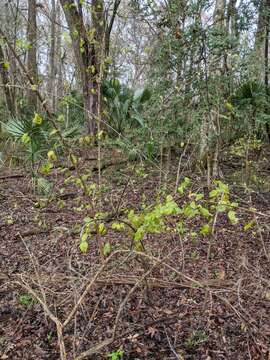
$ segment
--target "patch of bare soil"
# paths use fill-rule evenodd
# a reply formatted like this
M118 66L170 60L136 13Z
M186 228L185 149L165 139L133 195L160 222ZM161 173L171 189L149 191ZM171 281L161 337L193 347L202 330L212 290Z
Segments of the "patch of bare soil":
M243 360L270 359L270 289L269 266L270 243L269 230L269 202L260 200L259 195L252 198L253 205L257 210L256 216L258 226L243 232L243 226L251 214L241 212L239 224L233 227L222 213L216 221L215 237L192 236L181 239L173 232L148 236L144 243L146 251L145 255L130 250L130 240L126 233L116 233L109 228L118 210L130 208L140 208L142 203L151 203L155 200L159 186L159 173L151 172L145 176L136 174L133 164L123 162L116 165L103 166L101 196L94 201L85 198L73 184L63 182L73 172L72 168L66 172L57 170L47 178L54 183L54 196L49 203L33 192L28 174L22 170L3 171L0 178L0 359L60 359L60 351L68 359L108 359L108 354L119 349L124 349L124 359L199 359L216 360L220 359ZM102 263L100 256L97 235L92 233L88 254L82 254L79 249L79 234L84 217L93 215L93 207L107 213L105 220L108 230L103 242L110 242L114 253ZM235 194L242 207L248 208L250 200L243 195ZM83 164L86 170L93 165L90 159ZM200 224L192 223L190 228L199 228ZM97 172L94 168L92 177L97 178ZM56 326L58 320L62 332Z

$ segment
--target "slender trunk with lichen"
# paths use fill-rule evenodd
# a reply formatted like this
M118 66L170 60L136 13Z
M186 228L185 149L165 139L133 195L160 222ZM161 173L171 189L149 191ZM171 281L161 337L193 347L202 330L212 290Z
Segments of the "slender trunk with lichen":
M209 63L205 62L207 102L207 109L202 121L201 129L200 156L200 160L204 166L205 163L207 170L207 183L209 187L212 179L217 177L220 175L219 166L220 130L219 115L220 111L218 103L212 104L209 92L209 82L216 82L216 80L227 72L227 60L226 51L213 53L209 60ZM216 40L220 39L221 40L227 35L226 22L226 0L217 0L215 6L213 20L213 28L215 31ZM219 96L222 97L222 90ZM205 52L205 59L206 57L206 49Z
M9 63L5 58L4 51L2 45L0 45L0 74L3 86L3 89L6 103L9 114L14 117L16 116L16 110L15 106L14 97L10 86L11 82L9 74Z
M57 2L56 13L56 22L57 22L55 38L56 36L56 67L57 77L55 87L55 107L57 107L57 103L64 95L64 82L63 75L64 63L66 54L65 52L61 53L62 46L62 42L61 25L60 27L61 21L61 10L59 2Z
M27 59L27 69L28 73L36 86L38 86L38 80L37 57L37 18L36 20L37 14L37 9L36 0L28 0L28 12L27 35L28 44ZM37 95L35 90L29 85L27 94L28 100L28 104L30 109L35 110L37 106Z
M52 111L53 112L55 112L56 108L56 74L57 76L56 58L57 54L56 49L56 4L55 0L51 0L51 17L50 41L49 62L49 67L48 90L48 97Z
M270 0L267 0L266 5L266 13L265 30L264 59L264 79L265 91L266 95L269 95L269 34L270 28L269 30L270 24ZM268 122L264 125L266 126L266 130L269 142L270 142L270 126Z
M263 83L265 87L265 92L266 96L269 95L269 37L270 15L270 0L261 0L259 7L258 13L257 28L255 38L255 42L254 46L253 57L250 62L251 64L250 69L251 79L257 82ZM266 132L270 142L270 127L268 123L265 124ZM268 106L266 106L266 113L268 110Z
M258 11L257 29L256 30L254 48L253 54L254 58L251 62L251 69L250 73L253 80L263 82L264 78L264 66L265 48L266 32L268 16L267 17L268 5L268 0L261 0Z

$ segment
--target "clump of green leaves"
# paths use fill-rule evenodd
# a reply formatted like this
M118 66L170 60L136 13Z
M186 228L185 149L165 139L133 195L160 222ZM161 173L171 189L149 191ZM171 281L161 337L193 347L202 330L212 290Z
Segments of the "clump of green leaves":
M225 184L219 180L217 180L216 182L215 180L216 187L209 194L212 203L216 203L217 204L211 206L218 212L227 212L227 214L228 218L233 225L235 225L238 223L239 219L237 218L235 209L238 207L238 203L230 201L229 192L229 188L227 184Z
M193 332L186 342L185 341L185 346L189 349L193 349L204 343L208 340L208 335L204 332L206 331L200 330L196 330L198 331Z
M87 253L89 248L89 243L90 235L93 234L98 234L98 236L102 236L106 235L107 231L107 229L105 225L101 220L103 215L105 214L96 214L96 217L93 219L89 217L84 218L84 224L81 229L80 236L80 242L79 247L81 252L83 253ZM103 247L103 251L102 252L105 257L109 255L111 252L111 247L110 243L106 243Z
M176 232L180 236L187 235L192 239L202 236L206 237L212 234L214 224L216 221L218 213L226 213L231 224L236 225L239 221L237 214L237 210L238 204L230 201L230 193L228 185L219 180L214 182L214 188L210 191L208 200L206 200L203 193L192 193L190 190L187 198L183 199L183 203L179 205L172 195L167 195L164 200L159 200L154 204L147 206L143 203L141 212L133 209L127 211L127 217L123 223L118 221L111 224L111 229L117 232L126 232L131 236L133 240L132 244L137 251L144 251L143 241L149 234L159 234L169 232ZM108 257L112 251L110 242L102 243L101 238L107 233L107 229L103 220L106 214L98 213L94 218L86 217L80 233L80 243L79 248L82 253L87 253L89 248L89 240L91 234L96 234L99 242L101 257ZM191 183L190 178L185 178L178 188L178 193L181 197L187 190ZM204 221L199 230L196 228L191 228L188 221L194 218L199 219Z
M207 236L212 233L213 221L215 215L222 212L226 212L229 220L235 226L239 221L236 214L238 204L230 201L228 185L220 181L214 181L215 186L209 194L210 200L206 201L203 193L192 193L190 192L188 196L189 200L184 202L180 207L171 195L168 195L164 201L148 207L142 206L143 210L137 214L133 209L129 211L126 220L130 225L133 230L132 234L135 248L140 252L143 248L143 239L149 234L161 233L168 231L178 232L180 236L188 233L193 237L198 235ZM200 218L206 220L198 232L191 229L185 226L186 221L193 218ZM178 188L178 193L182 196L190 184L190 179L185 178ZM121 225L113 225L113 229L119 231Z
M237 140L230 148L230 152L233 156L234 155L238 156L242 158L246 157L248 152L253 151L258 151L261 149L262 145L262 140L258 139L257 138L253 136L254 137L250 138L243 137Z
M26 306L24 307L29 307L33 306L36 302L36 301L31 295L27 294L23 294L19 296L19 300L20 304Z
M125 224L117 222L113 222L115 223L112 223L111 228L116 231L121 232L125 230Z
M79 247L81 252L83 253L87 253L88 251L89 245L88 241L91 233L92 232L94 231L95 225L93 219L92 219L88 217L84 218L84 224L81 230L80 237L80 242Z
M183 181L179 186L177 190L178 193L182 195L186 189L189 185L190 183L190 179L187 177L185 177Z
M115 351L108 354L107 357L111 359L112 360L119 360L123 358L124 352L123 350L119 349Z
M105 257L109 256L112 250L111 244L108 242L104 244L103 249L103 253L104 257Z
M166 224L165 220L167 216L179 214L180 210L177 204L173 199L172 195L168 195L164 203L160 203L154 206L154 208L149 211L149 208L148 208L140 214L135 214L134 210L131 210L128 214L128 220L131 224L134 230L135 230L133 236L135 247L138 250L142 250L142 241L145 235L148 234L160 233L166 230Z

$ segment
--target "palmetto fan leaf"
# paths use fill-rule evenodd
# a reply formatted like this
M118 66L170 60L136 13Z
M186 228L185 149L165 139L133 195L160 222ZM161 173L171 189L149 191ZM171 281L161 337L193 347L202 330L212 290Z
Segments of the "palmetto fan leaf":
M42 195L44 195L48 196L50 193L52 188L52 184L46 179L42 177L38 177L37 180L37 188L38 192Z
M134 92L133 101L141 104L147 101L151 98L151 93L149 89L147 88L142 88L138 89Z
M17 140L21 140L25 146L25 150L28 158L33 164L36 160L42 153L46 152L46 147L48 147L49 139L49 126L48 122L44 122L39 125L33 123L32 119L26 118L14 118L9 120L6 124L3 124L3 128L9 135Z
M7 133L13 137L17 139L21 138L24 134L29 134L29 137L33 129L32 121L28 119L20 119L16 118L8 120L8 123L2 125Z
M74 138L80 135L81 135L82 129L81 125L78 122L78 124L72 127L65 129L62 133L63 138Z
M26 134L30 137L32 141L37 143L43 141L47 141L48 137L49 125L45 122L41 125L35 125L31 119L21 118L14 118L9 120L6 124L4 123L3 122L3 127L8 134L13 137L17 139L20 139Z
M151 98L151 91L147 88L143 88L135 90L131 89L124 85L121 85L117 79L112 79L104 82L102 90L103 90L103 94L107 100L108 111L109 115L109 119L111 123L120 134L123 129L123 127L127 125L127 123L133 124L137 123L142 127L146 126L143 116L142 117L143 104Z

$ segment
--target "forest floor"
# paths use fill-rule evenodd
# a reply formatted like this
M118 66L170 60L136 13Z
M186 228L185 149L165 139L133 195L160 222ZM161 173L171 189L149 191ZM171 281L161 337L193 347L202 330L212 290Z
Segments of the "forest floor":
M131 239L126 233L112 231L113 216L107 216L105 221L108 231L102 240L110 243L114 252L82 301L78 301L86 286L102 266L96 233L89 242L89 252L81 254L79 247L80 230L85 217L91 215L92 205L72 184L66 184L65 180L72 170L62 171L58 168L46 177L54 183L52 200L47 202L32 191L30 174L21 169L2 169L0 176L0 359L60 359L56 326L52 319L52 314L63 324L74 306L78 305L74 315L63 329L63 341L65 345L67 359L119 359L108 355L120 349L124 352L123 359L154 359L158 360L181 359L222 359L241 360L270 359L270 251L270 197L253 193L252 200L243 192L232 191L232 196L247 210L251 204L257 211L255 215L244 211L239 214L239 224L232 226L224 214L220 214L216 223L215 236L210 239L204 236L184 237L181 242L177 235L171 232L148 236L144 241L147 257L129 251ZM150 204L155 200L160 184L160 172L150 166L137 172L133 164L125 163L117 154L107 154L109 160L114 159L116 165L104 167L102 173L102 191L95 206L99 211L114 214L116 209L141 208L142 203ZM256 220L256 227L243 232L243 227L254 215ZM114 328L115 334L113 340L102 344L99 351L83 353L104 341L112 338ZM201 190L201 181L193 175L193 192ZM196 220L187 224L192 229L197 229L202 225ZM167 186L174 189L175 177L168 176ZM85 169L93 168L93 160L89 159L83 165ZM178 196L175 201L183 204L185 197ZM97 172L93 171L92 180L97 180Z

